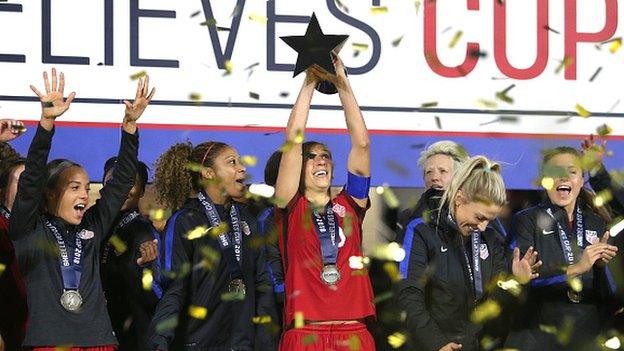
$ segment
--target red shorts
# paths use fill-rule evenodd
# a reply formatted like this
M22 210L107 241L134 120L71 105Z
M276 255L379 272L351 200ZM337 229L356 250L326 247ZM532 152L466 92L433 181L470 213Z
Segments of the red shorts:
M113 345L104 345L106 346L84 347L74 347L68 348L46 347L35 347L31 350L34 351L57 351L63 349L61 350L68 351L114 351L117 347Z
M280 345L279 351L297 351L301 350L310 351L349 351L353 350L366 351L374 351L376 350L373 338L364 324L358 323L356 324L307 325L302 328L289 330L284 333Z

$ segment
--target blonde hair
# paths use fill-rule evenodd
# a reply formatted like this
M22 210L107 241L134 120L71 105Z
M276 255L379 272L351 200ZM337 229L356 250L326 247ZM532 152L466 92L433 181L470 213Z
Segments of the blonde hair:
M461 190L463 195L469 202L476 201L503 206L506 202L506 191L503 179L500 173L500 165L490 160L484 156L479 155L471 158L464 162L460 168L456 171L448 188L443 195L440 207L441 208L448 203L450 213L453 213L453 204L459 190Z
M461 166L462 163L465 162L468 157L468 155L464 149L458 144L452 141L447 140L443 140L432 144L420 153L420 156L418 160L418 166L424 171L425 164L427 160L431 157L439 154L444 155L451 157L454 162L454 166L453 171L457 171Z

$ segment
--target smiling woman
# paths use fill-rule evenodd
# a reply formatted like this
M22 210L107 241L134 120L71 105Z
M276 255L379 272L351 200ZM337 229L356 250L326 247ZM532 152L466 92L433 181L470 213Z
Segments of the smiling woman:
M60 345L71 345L80 350L94 346L101 350L113 350L116 342L106 310L106 302L101 286L99 266L99 253L110 228L133 184L138 152L138 135L136 123L151 99L153 91L149 94L147 77L139 81L136 98L133 103L125 101L126 105L119 156L119 167L115 170L114 180L102 188L100 200L87 210L90 183L86 172L80 165L68 160L55 160L46 165L55 129L55 122L69 107L75 95L71 93L66 100L63 93L65 83L63 73L58 76L53 68L51 83L44 72L45 94L31 86L41 101L42 116L27 156L24 171L19 180L17 193L10 221L10 236L15 245L20 267L25 276L29 308L29 322L24 347L35 350L48 350Z

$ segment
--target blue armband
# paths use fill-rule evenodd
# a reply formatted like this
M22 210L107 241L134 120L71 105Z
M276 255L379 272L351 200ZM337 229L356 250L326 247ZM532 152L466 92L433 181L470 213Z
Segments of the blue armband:
M366 199L368 196L370 184L371 177L365 177L356 175L348 171L348 176L346 188L348 194L355 198L360 199Z

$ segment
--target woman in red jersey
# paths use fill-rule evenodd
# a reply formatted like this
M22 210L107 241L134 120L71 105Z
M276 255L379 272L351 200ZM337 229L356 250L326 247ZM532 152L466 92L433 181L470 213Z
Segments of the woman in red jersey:
M373 338L366 329L365 319L375 316L371 283L367 273L354 275L349 266L349 257L362 255L362 240L361 225L369 204L368 191L370 184L370 141L362 115L344 71L343 65L339 58L334 57L337 75L330 75L313 66L307 72L306 78L291 113L287 126L286 147L281 160L276 186L276 197L285 200L285 206L276 210L276 226L281 229L279 242L285 273L286 300L284 321L287 329L282 338L280 350L349 350L357 344L360 351L375 350ZM305 128L314 88L320 80L330 81L336 86L344 111L352 145L348 159L348 185L333 199L330 194L333 166L331 154L325 145L315 142L301 143L300 136Z

